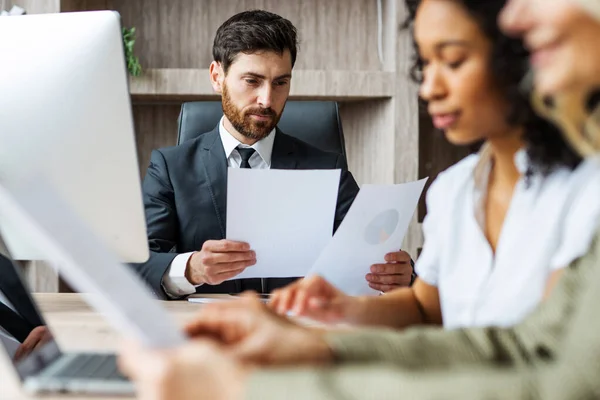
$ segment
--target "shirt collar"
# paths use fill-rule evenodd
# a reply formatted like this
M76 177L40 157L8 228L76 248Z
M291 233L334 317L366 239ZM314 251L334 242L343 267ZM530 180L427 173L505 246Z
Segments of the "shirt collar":
M514 162L515 166L521 175L525 175L528 169L530 164L530 160L526 150L525 148L522 148L516 152L514 156Z
M256 150L256 151L265 163L270 167L271 165L271 160L276 129L274 129L264 138L258 141L251 146L246 145L237 140L234 136L230 134L224 126L224 117L222 117L219 123L219 132L225 153L227 160L231 154L238 146L245 147L250 147Z
M491 151L488 145L486 145L479 151L479 161L475 168L474 174L475 186L476 190L481 191L486 190L493 162L492 160ZM525 146L523 147L517 151L513 157L515 166L519 173L524 177L530 167L530 160Z
M479 153L479 161L475 168L474 175L474 183L475 217L483 230L485 230L485 204L486 198L485 196L489 182L489 177L492 167L492 163L491 150L488 145L484 145ZM525 176L530 164L530 160L525 147L523 147L515 153L513 160L515 165L521 176Z

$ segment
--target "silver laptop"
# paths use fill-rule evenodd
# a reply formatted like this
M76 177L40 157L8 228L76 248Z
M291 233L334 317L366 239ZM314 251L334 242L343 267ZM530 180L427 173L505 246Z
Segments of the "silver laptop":
M133 385L118 371L115 354L101 353L77 353L63 352L54 338L18 269L8 257L0 254L0 341L22 382L24 389L29 392L39 393L46 392L73 392L115 394L130 394L134 392ZM28 339L36 344L34 348L26 352L21 345ZM2 249L2 239L0 235L0 253L6 253L6 248Z

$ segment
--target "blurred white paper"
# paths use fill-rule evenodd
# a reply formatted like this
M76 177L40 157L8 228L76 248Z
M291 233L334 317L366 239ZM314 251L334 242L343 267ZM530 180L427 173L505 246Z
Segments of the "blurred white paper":
M191 303L207 304L218 303L229 302L237 300L233 297L229 298L204 298L200 297L196 298L191 298L191 297L186 300Z
M256 253L257 263L232 279L251 278L304 277L332 236L341 170L281 170L228 168L227 221L226 225L227 239L247 242Z
M187 297L188 302L193 303L204 304L219 303L236 301L240 301L242 298L239 296L230 295L226 294L219 295L203 294L197 294ZM264 303L268 303L268 298L260 298L259 300Z
M418 181L395 185L363 185L359 193L342 223L307 275L321 275L339 289L349 295L366 295L379 293L368 286L365 276L369 271L371 265L384 262L384 256L389 252L400 250L403 240L427 179L427 178Z
M149 288L125 265L120 263L117 257L82 221L45 179L39 178L15 184L11 189L0 185L0 219L8 219L28 233L31 242L47 260L58 267L61 274L71 286L81 293L94 308L103 313L109 322L117 329L137 339L145 345L151 347L169 347L184 344L186 337L170 315L151 294Z

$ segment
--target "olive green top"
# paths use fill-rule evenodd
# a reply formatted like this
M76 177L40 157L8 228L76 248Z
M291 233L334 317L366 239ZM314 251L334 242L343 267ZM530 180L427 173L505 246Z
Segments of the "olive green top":
M583 399L600 397L600 239L597 235L588 254L566 268L551 296L520 324L511 328L481 328L447 331L437 328L414 328L401 332L374 329L330 334L327 339L337 359L337 364L328 368L316 368L261 370L253 374L249 382L248 398L265 400L326 399L450 399Z

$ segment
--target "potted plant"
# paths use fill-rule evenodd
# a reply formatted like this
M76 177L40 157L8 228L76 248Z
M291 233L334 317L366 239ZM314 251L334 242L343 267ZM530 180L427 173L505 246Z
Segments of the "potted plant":
M140 76L142 73L142 68L140 63L138 57L135 56L134 51L136 28L134 27L128 29L125 27L123 27L123 39L125 54L126 63L128 72L133 76Z

